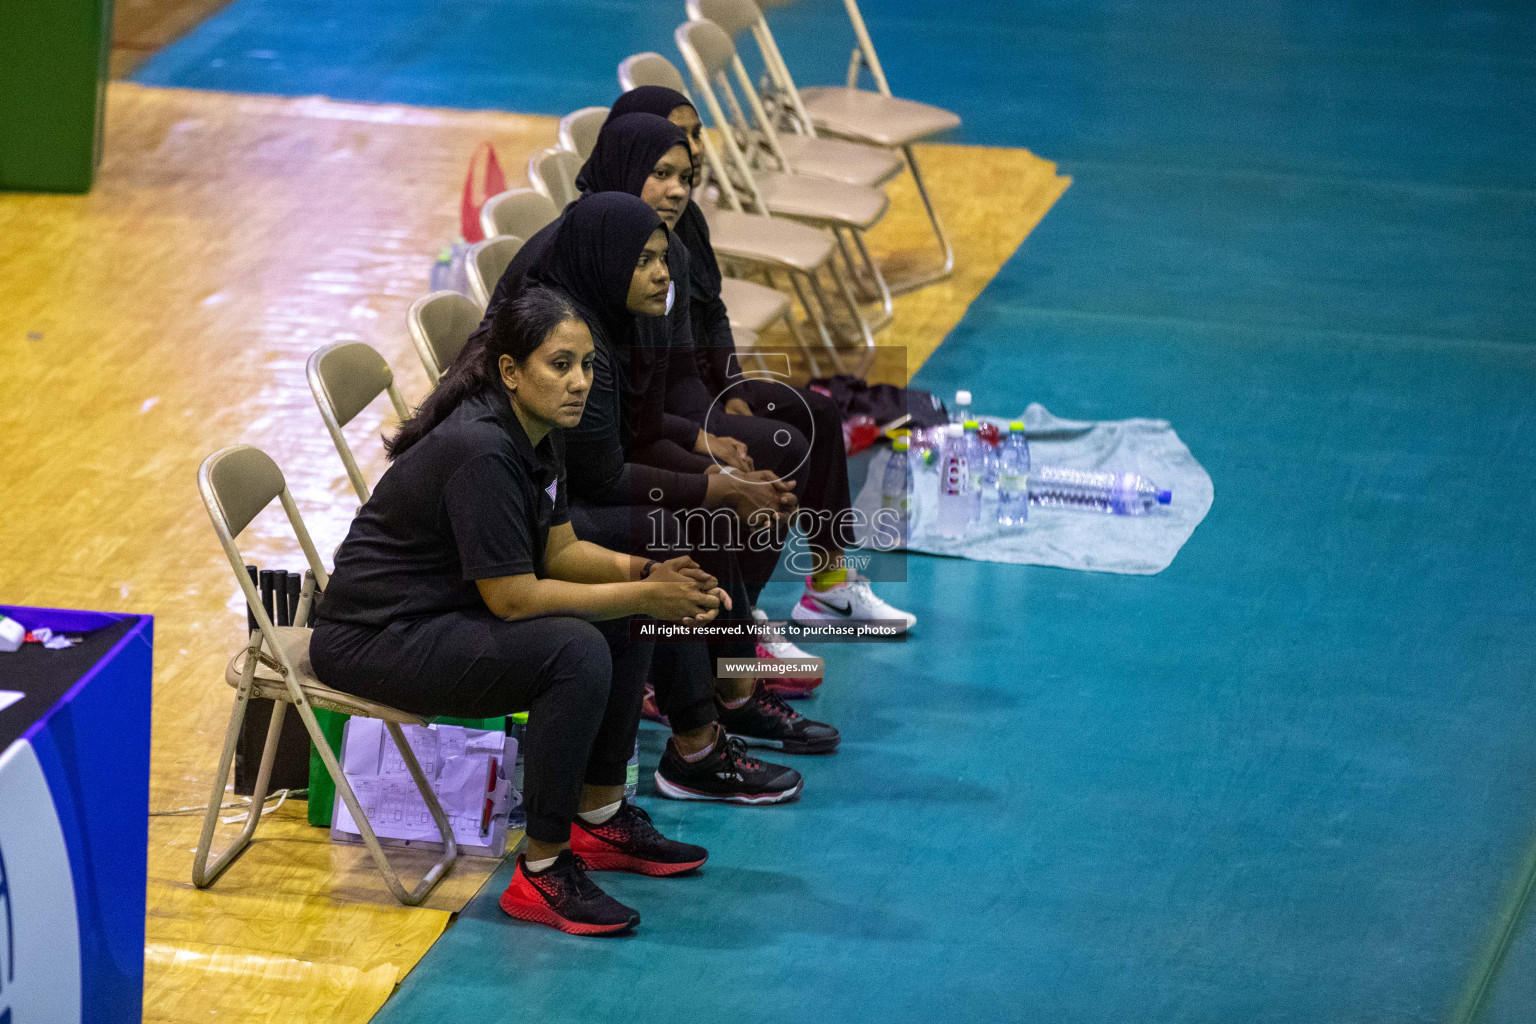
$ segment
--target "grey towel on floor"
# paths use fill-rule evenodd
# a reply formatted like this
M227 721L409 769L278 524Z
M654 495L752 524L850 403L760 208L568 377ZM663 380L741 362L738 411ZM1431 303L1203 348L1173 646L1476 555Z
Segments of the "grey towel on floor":
M1062 509L1031 507L1027 526L1020 532L1001 533L995 523L964 540L943 539L935 530L938 480L937 464L918 468L914 475L909 550L984 560L1128 574L1155 574L1167 567L1210 509L1214 495L1213 482L1166 421L1147 419L1095 422L1058 419L1039 404L1030 404L1023 418L1029 439L1033 466L1050 465L1097 471L1135 472L1172 491L1172 503L1144 517L1131 517ZM854 503L865 522L881 507L881 482L891 451L886 448L873 456L866 480ZM988 418L1005 426L1007 421Z

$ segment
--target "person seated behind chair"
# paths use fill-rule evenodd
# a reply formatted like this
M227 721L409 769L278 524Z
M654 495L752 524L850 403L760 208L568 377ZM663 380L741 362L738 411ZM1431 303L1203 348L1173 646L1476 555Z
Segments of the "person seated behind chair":
M562 428L580 421L592 383L593 344L589 328L567 296L537 288L500 310L490 332L456 359L445 378L387 444L391 464L351 525L318 611L309 655L317 675L327 686L424 716L484 717L529 712L524 748L527 846L500 904L509 915L578 934L610 933L635 927L640 916L590 883L586 869L617 869L665 876L696 868L708 858L705 849L665 839L623 794L651 647L630 641L629 616L700 622L713 620L725 597L714 580L685 557L658 564L578 540L569 521Z
M911 629L917 617L884 601L846 564L845 550L855 542L847 526L852 505L840 418L833 400L812 390L734 372L735 344L722 295L722 277L703 213L688 191L674 183L669 157L652 167L641 195L688 249L688 278L677 287L678 301L669 317L676 331L691 333L691 340L674 339L674 346L690 346L698 371L693 380L673 369L666 411L699 422L706 436L741 440L753 465L798 478L799 522L806 527L806 540L815 563L791 617L808 622L862 618L894 620ZM703 171L702 123L688 97L667 87L644 86L622 94L611 107L603 133L622 123L642 124L637 114L662 118L683 131L688 147L690 181L696 189ZM770 650L777 656L802 658L805 654L788 644ZM632 161L644 158L637 146L613 147ZM755 604L762 586L749 570L749 596ZM582 173L591 177L600 163L596 148Z

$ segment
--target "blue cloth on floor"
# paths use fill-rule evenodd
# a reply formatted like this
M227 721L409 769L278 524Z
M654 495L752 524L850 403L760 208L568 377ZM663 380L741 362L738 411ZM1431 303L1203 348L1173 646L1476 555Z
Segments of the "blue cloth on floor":
M938 463L922 466L915 458L907 550L997 562L1043 565L1102 572L1153 575L1166 568L1209 511L1214 497L1213 481L1166 421L1150 419L1093 422L1059 419L1037 403L1031 403L1022 417L1030 443L1032 467L1047 465L1097 471L1135 472L1172 491L1173 502L1144 516L1133 517L1054 508L1031 507L1027 524L1022 530L1003 533L995 522L966 539L948 539L936 533ZM881 506L883 473L892 453L888 448L875 454L855 504L866 524ZM1005 427L1009 421L986 418Z

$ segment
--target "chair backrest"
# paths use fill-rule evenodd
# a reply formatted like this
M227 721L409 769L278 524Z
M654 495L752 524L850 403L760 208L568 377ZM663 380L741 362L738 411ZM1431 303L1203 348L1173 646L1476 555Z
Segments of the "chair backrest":
M589 157L594 146L599 132L609 113L609 108L593 106L579 109L568 114L560 120L558 133L559 147L576 153L584 160Z
M742 79L760 125L767 126L767 119L743 66L728 35L718 25L706 20L685 23L676 29L674 38L717 130L715 134L725 149L735 174L734 184L748 192L759 213L767 216L766 206L758 200L758 187L748 159L731 127L735 122L745 134L750 131L724 71L729 67ZM730 101L735 118L733 122L722 107L716 89L717 84ZM788 166L769 127L768 136L775 155L783 168ZM733 180L711 159L714 179L722 183ZM728 199L737 209L742 206L733 189L726 193Z
M579 196L575 181L583 162L582 158L572 151L558 148L548 148L530 157L528 172L531 183L535 190L549 199L558 209L562 209Z
M306 366L308 382L321 416L359 500L366 503L371 493L342 430L358 413L382 393L387 393L398 418L402 421L409 417L409 411L394 382L392 371L380 353L363 342L343 342L325 346L310 355Z
M206 458L198 470L199 488L211 521L247 602L263 632L276 650L274 625L265 613L260 595L245 569L245 561L234 539L276 498L280 501L319 588L323 590L328 582L328 575L276 463L260 449L246 444L219 450Z
M868 65L878 91L887 97L892 95L857 0L842 0L856 39L856 44L848 75L848 87L856 87L860 60ZM766 12L794 4L800 0L754 0L761 11ZM783 68L781 55L777 59L783 71L787 75L787 68ZM766 32L766 20L763 27ZM770 68L770 75L775 70Z
M463 347L484 316L484 308L459 292L444 290L431 293L416 300L408 310L408 322L411 335L430 382L435 385Z
M628 57L618 65L618 79L622 90L626 92L642 86L660 86L673 89L687 95L686 83L680 71L663 55L653 52L645 52Z
M889 98L892 94L865 23L857 0L842 0L857 40L857 51L869 67L878 91ZM857 62L850 64L848 85L851 89L857 85Z
M775 107L797 133L815 137L816 131L762 11L794 0L758 3L754 0L687 0L686 7L691 20L710 20L719 24L734 38L749 30L758 48L766 73L765 86L775 102Z
M532 189L524 188L505 191L487 199L481 210L481 224L486 237L508 235L524 239L530 238L559 215L559 208L547 197Z
M505 271L523 244L523 240L514 236L495 236L475 244L469 249L466 259L466 267L473 297L483 307L488 306L491 296Z
M755 26L762 17L761 10L753 0L687 0L686 9L690 20L709 20L720 26L733 38Z

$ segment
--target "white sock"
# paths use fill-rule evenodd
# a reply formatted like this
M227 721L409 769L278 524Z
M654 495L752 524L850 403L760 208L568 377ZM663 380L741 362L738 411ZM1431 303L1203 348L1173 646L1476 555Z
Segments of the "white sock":
M551 867L558 860L558 856L535 860L525 860L525 867L528 872L533 873L540 873Z
M622 799L591 811L579 812L579 816L586 824L601 825L610 819L618 812L622 805Z
M708 745L704 748L692 754L685 754L681 755L684 761L690 763L696 763L708 757L714 750L718 742L721 732L716 722L716 729L713 737Z

